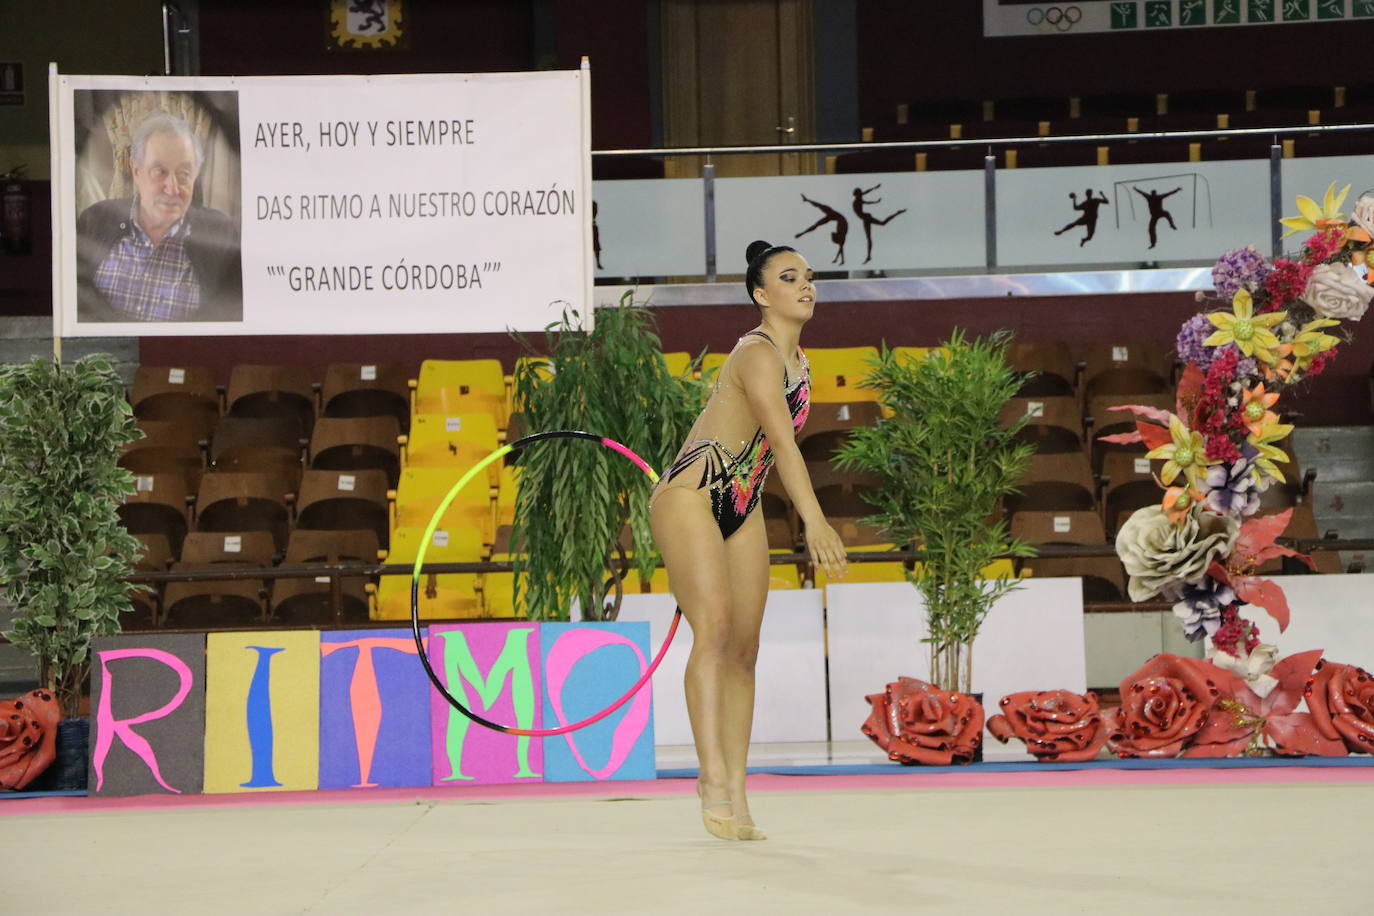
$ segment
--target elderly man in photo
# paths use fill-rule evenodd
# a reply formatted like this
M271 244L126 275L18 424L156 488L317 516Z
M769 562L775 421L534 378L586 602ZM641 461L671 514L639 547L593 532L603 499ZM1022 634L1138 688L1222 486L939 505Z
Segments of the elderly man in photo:
M185 120L159 112L140 122L131 141L130 160L135 196L102 201L86 209L77 220L78 258L78 316L81 321L225 321L242 319L242 291L239 235L231 219L220 211L192 204L196 180L205 157L200 142Z

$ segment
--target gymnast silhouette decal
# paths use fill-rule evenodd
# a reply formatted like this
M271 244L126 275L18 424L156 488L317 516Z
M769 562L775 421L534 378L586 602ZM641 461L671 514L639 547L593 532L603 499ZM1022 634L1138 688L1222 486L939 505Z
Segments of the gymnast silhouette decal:
M868 189L854 188L852 206L854 211L862 221L867 244L867 250L865 259L863 263L870 263L872 255L872 225L884 226L903 213L908 212L905 208L897 210L885 218L880 219L865 211L865 206L881 203L882 198L868 199L867 195L881 188L881 183Z
M593 200L592 211L593 218L592 227L592 238L595 262L595 268L598 270L604 270L601 260L602 249L599 232L599 226L597 221L599 208L597 202Z
M1148 232L1150 243L1148 247L1152 249L1157 245L1157 225L1160 219L1166 219L1171 230L1178 231L1170 212L1164 208L1163 201L1170 196L1179 192L1183 188L1177 187L1167 192L1150 191L1146 192L1137 187L1132 187L1133 191L1145 198L1148 208L1150 220L1148 227Z
M820 210L823 215L820 219L805 229L797 233L794 237L798 238L830 222L834 222L835 226L830 236L832 242L836 243L837 251L831 262L833 264L844 265L844 248L848 232L848 220L843 214L833 208L811 199L802 193L802 200Z
M1078 226L1084 226L1087 232L1079 241L1080 248L1094 237L1098 220L1099 210L1102 205L1108 203L1108 198L1104 191L1100 197L1094 195L1094 190L1090 187L1086 189L1082 203L1078 202L1076 192L1070 192L1068 196L1074 209L1080 213L1079 217L1054 233L1058 236Z

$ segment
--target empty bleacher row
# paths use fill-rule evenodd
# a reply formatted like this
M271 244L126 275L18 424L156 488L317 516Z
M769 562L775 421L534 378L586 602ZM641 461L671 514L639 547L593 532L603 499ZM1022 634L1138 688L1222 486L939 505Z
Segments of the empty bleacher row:
M332 364L318 385L298 366L237 366L222 390L203 367L142 367L129 398L145 437L128 445L120 462L134 473L136 490L119 509L127 528L146 544L141 571L413 563L430 517L460 475L509 436L511 380L496 360L430 361L413 370L405 365ZM1127 402L1170 408L1176 368L1170 355L1130 344L1071 351L1067 346L1020 343L1010 353L1017 370L1036 373L1004 408L1004 421L1031 416L1021 435L1038 449L1020 491L1004 505L1014 534L1037 544L1106 545L1123 518L1160 497L1141 448L1100 443L1097 436L1129 427L1130 417L1106 408ZM859 387L874 348L811 348L812 411L798 441L822 509L852 552L895 549L859 520L873 512L864 493L877 482L860 473L838 470L830 461L853 427L875 423L881 414L875 392ZM322 623L333 619L330 577L171 582L153 595L137 596L134 626L207 627ZM428 562L510 561L517 467L496 465L457 495L431 539ZM421 613L430 618L514 616L511 572L428 575L422 583ZM772 588L825 587L828 579L808 562L803 531L777 474L770 476L761 504L771 552L794 560L772 565ZM408 618L409 576L342 578L344 620ZM1021 575L1083 575L1088 600L1117 600L1123 595L1123 571L1114 557L1026 560ZM1315 524L1303 503L1302 472L1264 495L1268 507L1297 505L1294 536L1316 537ZM905 574L901 561L852 563L847 581L901 581ZM709 354L696 366L686 353L664 356L674 374L710 375L724 362L725 354ZM667 577L661 567L647 583L630 571L623 584L627 592L667 592ZM896 348L899 359L920 359L926 349ZM1000 561L989 575L1010 571L1010 561Z
M1251 128L1275 128L1374 123L1374 84L1343 87L1294 86L1267 90L1192 90L1168 93L1120 93L1079 97L1031 97L994 100L955 100L898 104L893 122L864 130L864 141L969 140L972 145L946 147L917 152L897 150L860 151L830 158L826 170L841 173L982 168L986 148L975 141L992 139L1082 136ZM1192 140L1147 138L1097 145L1090 143L1029 143L999 150L997 157L1000 168L1126 164L1153 162L1216 161L1267 157L1272 139L1257 135ZM1364 154L1374 152L1374 132L1331 134L1313 133L1287 137L1281 143L1284 157Z

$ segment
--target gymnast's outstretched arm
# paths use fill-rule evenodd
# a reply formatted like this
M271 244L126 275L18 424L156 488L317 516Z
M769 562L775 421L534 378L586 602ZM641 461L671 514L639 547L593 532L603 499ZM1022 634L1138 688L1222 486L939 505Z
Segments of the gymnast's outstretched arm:
M795 440L792 419L780 381L784 367L776 350L761 340L745 345L735 359L735 370L752 412L767 438L774 457L775 467L791 500L806 528L806 539L814 560L832 577L842 576L847 569L844 547L838 535L826 521L814 493L804 461Z

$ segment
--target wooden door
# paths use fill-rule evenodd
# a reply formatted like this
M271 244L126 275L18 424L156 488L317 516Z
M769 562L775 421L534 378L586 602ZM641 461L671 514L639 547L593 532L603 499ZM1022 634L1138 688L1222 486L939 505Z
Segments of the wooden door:
M815 120L813 64L814 48L812 0L663 0L661 7L665 146L767 145L814 140ZM717 177L797 174L814 171L814 157L798 154L712 156ZM666 169L668 177L700 176L704 157L669 157Z

